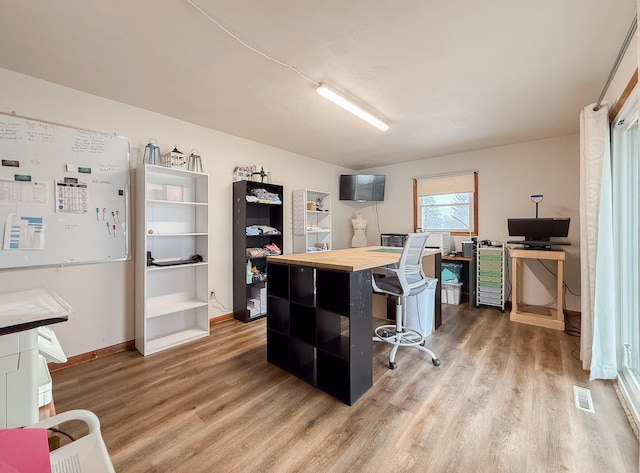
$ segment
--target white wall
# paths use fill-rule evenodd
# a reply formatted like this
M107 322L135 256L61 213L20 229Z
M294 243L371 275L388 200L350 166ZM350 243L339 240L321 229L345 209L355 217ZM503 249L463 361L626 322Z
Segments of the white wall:
M617 71L610 84L604 96L603 103L609 104L610 108L616 105L618 99L626 87L638 66L638 34L637 30L630 42L626 52L621 61ZM595 96L593 102L596 102L597 98ZM602 87L605 87L603 82Z
M227 310L210 305L210 317L231 312L232 302L232 171L236 163L261 164L271 171L273 183L285 185L285 252L291 252L291 191L306 188L331 192L335 197L333 201L334 249L350 246L349 219L352 213L350 207L338 201L338 175L349 171L343 168L144 110L77 91L0 68L2 91L0 98L0 111L71 126L122 135L129 138L131 145L131 169L142 163L143 149L150 138L155 138L164 153L175 146L187 153L196 148L202 156L204 169L210 176L210 287ZM0 287L4 290L49 286L73 306L74 312L70 321L56 326L55 331L67 355L73 356L134 339L134 261L76 266L0 271Z
M506 222L508 217L535 217L535 205L530 199L531 194L544 194L544 200L539 205L539 217L571 217L571 222L568 240L572 246L566 247L565 280L572 292L580 294L579 248L579 135L571 135L557 138L494 148L371 169L365 172L385 174L387 178L385 201L377 205L381 232L400 233L413 231L413 193L412 178L417 177L466 170L478 170L479 240L494 240L505 242L509 239ZM553 302L555 295L555 278L538 263L528 264L524 274L523 301L530 304L543 305ZM367 234L369 244L376 244L379 240L374 205L362 207L363 216L369 220L371 229ZM566 308L579 311L579 298L567 293ZM460 250L460 241L467 238L456 237L456 249ZM555 264L551 262L546 266L555 272Z

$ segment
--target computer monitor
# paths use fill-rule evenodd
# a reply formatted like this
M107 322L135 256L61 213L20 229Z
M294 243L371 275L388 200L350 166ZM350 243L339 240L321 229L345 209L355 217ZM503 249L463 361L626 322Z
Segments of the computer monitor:
M535 249L550 249L552 245L568 245L571 243L551 239L567 237L569 229L570 221L569 217L562 218L510 218L507 220L509 236L522 236L525 240L517 240L509 241L506 243L523 244L526 248Z

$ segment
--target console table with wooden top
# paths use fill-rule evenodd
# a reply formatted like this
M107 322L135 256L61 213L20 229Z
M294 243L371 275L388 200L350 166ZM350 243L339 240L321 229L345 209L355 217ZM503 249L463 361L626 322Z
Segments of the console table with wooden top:
M563 265L565 258L565 252L561 250L512 249L510 251L511 260L512 284L512 310L510 314L510 320L518 322L560 330L565 330L565 325L563 307ZM526 305L519 302L518 297L521 292L521 284L518 282L522 259L556 260L557 264L557 303L555 309L545 307Z
M358 248L274 256L267 257L268 273L267 360L346 403L352 405L372 387L373 364L373 341L372 290L371 281L373 268L394 264L400 260L402 248L388 247L364 247ZM440 250L425 250L423 254L425 273L437 274L440 263ZM435 328L439 326L441 318L439 303L435 301Z

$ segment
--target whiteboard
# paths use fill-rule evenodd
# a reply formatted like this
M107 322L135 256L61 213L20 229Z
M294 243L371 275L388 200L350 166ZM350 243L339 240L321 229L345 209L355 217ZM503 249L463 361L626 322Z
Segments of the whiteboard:
M120 261L130 259L129 210L129 140L123 137L91 131L0 113L0 268Z

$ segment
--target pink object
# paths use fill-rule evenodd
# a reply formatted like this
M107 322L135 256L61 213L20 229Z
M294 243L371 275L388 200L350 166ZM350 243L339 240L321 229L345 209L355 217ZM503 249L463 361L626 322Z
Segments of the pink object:
M0 471L8 473L51 473L51 467L49 453L49 449L46 429L31 428L27 429L8 429L0 430Z

